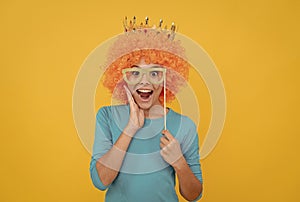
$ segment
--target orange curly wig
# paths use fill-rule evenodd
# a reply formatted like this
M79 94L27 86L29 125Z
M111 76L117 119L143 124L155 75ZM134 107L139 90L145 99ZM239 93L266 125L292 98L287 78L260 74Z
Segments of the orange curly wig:
M163 33L157 33L155 30L151 29L150 30L137 32L119 36L109 51L107 67L101 80L104 86L112 93L113 97L123 103L127 103L127 99L125 91L123 87L127 83L123 80L122 69L129 68L140 63L142 59L148 64L156 64L164 67L167 69L166 76L166 101L170 102L175 99L175 95L181 87L185 85L188 78L190 65L184 58L184 50L179 41L174 41L168 40L167 35ZM163 101L163 89L158 100L162 103Z

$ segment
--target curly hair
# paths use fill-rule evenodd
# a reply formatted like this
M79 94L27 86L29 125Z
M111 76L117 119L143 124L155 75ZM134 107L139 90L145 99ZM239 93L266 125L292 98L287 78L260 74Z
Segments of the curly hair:
M164 67L167 69L166 78L166 101L170 102L175 99L175 95L183 85L184 86L188 77L190 65L185 59L184 50L179 41L174 41L168 40L167 35L163 33L159 34L151 29L146 32L133 33L119 36L115 42L110 48L107 63L107 67L101 80L104 86L112 93L113 97L123 103L127 102L126 92L123 87L126 83L123 79L122 69L128 68L138 64L143 59L146 64L156 64ZM159 101L163 103L163 90L159 97Z

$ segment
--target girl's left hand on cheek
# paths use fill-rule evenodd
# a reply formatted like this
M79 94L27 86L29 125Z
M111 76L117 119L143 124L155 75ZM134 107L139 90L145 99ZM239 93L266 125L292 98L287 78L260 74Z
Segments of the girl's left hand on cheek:
M173 166L178 159L183 156L182 153L179 142L174 138L168 130L163 130L162 133L163 135L160 140L160 145L161 149L160 153L164 160L168 163Z

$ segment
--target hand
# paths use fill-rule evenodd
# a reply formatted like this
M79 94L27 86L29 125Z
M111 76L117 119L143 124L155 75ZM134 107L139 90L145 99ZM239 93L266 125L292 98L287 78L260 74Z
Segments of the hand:
M124 130L124 133L129 136L132 137L133 137L138 130L144 125L144 111L138 107L138 106L135 102L129 89L124 85L124 89L125 89L128 100L130 107L130 115L128 123Z
M174 138L168 130L163 130L162 133L165 136L161 137L160 146L162 148L160 153L164 160L168 163L174 167L175 163L183 156L182 153L179 142Z

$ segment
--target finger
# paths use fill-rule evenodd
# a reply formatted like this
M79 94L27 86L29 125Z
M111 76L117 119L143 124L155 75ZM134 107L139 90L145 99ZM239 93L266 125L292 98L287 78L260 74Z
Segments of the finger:
M170 141L174 139L174 138L168 130L164 130L163 129L162 134L164 134L169 141L170 139Z
M160 142L160 147L162 150L165 146L165 144L161 143Z
M164 158L164 153L162 148L160 151L161 156Z
M132 95L130 91L126 85L123 86L126 92L127 97L128 101L132 108L134 101Z
M160 143L161 144L165 147L166 146L170 143L169 142L164 140L161 140Z
M133 99L131 99L132 95L131 95L130 91L126 85L122 86L124 87L127 97L127 98L129 102Z
M170 144L169 143L169 141L166 137L162 136L164 137L161 137L160 142L166 145Z

